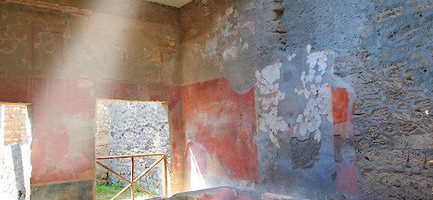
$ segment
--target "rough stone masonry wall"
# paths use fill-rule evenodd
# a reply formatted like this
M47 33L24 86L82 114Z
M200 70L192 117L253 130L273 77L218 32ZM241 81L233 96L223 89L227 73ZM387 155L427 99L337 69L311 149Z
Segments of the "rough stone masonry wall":
M163 153L167 154L169 163L171 159L171 152L167 112L166 108L163 104L156 102L137 102L115 101L106 101L100 100L97 106L97 141L96 139L97 147L96 152L97 156L120 155L124 155L154 153ZM139 182L143 187L162 195L163 165L160 164L148 174ZM121 159L103 163L115 170L125 177L130 177L130 159ZM156 159L154 158L139 158L135 159L135 176L137 176L151 165ZM108 184L119 183L123 185L125 183L111 174L106 177L107 173L97 173L97 181L102 182L107 178Z
M371 45L359 49L356 53L360 63L345 67L338 71L343 74L352 77L354 89L358 98L355 114L355 128L359 133L356 139L357 163L360 173L360 186L365 199L431 199L433 183L433 166L427 166L427 162L433 159L433 19L433 3L429 1L380 1L373 4L375 12L369 19L370 23L365 28L370 35Z
M432 94L432 31L432 22L433 4L429 1L347 1L343 2L329 1L286 1L283 8L286 43L286 54L294 64L292 68L300 66L291 55L300 55L296 49L303 49L309 43L313 48L331 52L332 58L328 65L332 67L332 82L339 87L347 88L350 95L349 102L354 102L353 115L354 130L347 129L343 132L356 137L342 137L339 123L334 123L334 148L336 163L336 187L346 195L363 199L431 199L432 175L432 168L425 165L427 161L432 159ZM339 180L339 173L355 182ZM286 80L294 73L288 71L282 73ZM344 164L346 160L356 161L356 166ZM279 106L281 112L289 108ZM300 155L305 158L305 150ZM333 118L336 119L334 106ZM349 120L352 114L348 113Z

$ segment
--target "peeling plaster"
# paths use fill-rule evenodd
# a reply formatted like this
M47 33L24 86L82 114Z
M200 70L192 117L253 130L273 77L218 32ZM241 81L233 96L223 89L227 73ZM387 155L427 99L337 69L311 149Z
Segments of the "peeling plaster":
M240 25L239 22L235 23L230 22L229 18L230 19L233 17L237 18L238 12L231 7L226 10L224 17L218 19L218 23L221 28L222 36L226 38L228 43L223 49L222 58L226 61L234 60L239 57L242 52L249 50L249 46L248 42L242 42L242 38L240 37L240 33L241 29L246 29L253 34L255 34L255 29L253 21L248 21ZM235 41L231 39L236 38ZM216 49L212 52L216 52ZM211 52L213 51L208 51Z
M295 56L296 58L296 54L291 54L287 56L287 60L290 62Z
M230 58L233 59L237 57L237 52L238 50L236 46L231 46L227 48L226 48L223 53L222 55L224 59L225 60L229 60Z
M301 78L302 85L300 89L295 88L295 92L299 95L303 95L306 99L306 104L303 113L299 113L298 115L293 129L295 137L302 140L308 139L313 132L314 138L318 143L321 139L321 133L319 129L322 122L322 115L326 115L327 119L332 123L331 108L332 104L331 97L331 88L329 84L323 80L326 70L328 66L326 62L327 60L327 56L325 51L311 52L311 45L307 45L306 50L308 54L307 59L307 63L309 67L308 71L302 71ZM291 61L291 55L287 58Z
M281 116L278 116L278 107L279 101L285 99L285 94L279 90L280 69L282 65L281 62L279 62L272 65L269 65L260 71L256 71L257 86L259 94L257 99L259 105L262 109L262 113L259 117L259 130L263 132L267 132L272 142L276 147L280 148L280 147L276 134L283 131L288 131L288 125Z

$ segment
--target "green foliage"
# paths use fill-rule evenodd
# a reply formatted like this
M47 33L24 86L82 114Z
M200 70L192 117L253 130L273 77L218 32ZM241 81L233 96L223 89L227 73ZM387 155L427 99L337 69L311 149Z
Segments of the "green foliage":
M125 186L122 185L118 183L110 185L104 185L96 184L96 199L99 200L108 200L115 196L116 194L122 190ZM138 188L134 188L135 193L136 197L145 196L147 196L143 193ZM129 188L128 191L123 194L121 199L129 199L130 195ZM154 195L157 196L159 195L154 191L153 192L152 190L148 192Z
M96 187L96 192L99 193L109 193L117 191L119 191L124 188L123 186L119 184L107 185L101 185L97 184Z

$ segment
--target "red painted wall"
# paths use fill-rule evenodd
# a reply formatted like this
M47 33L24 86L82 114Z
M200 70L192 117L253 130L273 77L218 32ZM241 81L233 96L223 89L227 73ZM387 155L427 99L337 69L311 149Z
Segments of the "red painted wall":
M333 87L332 98L332 109L334 128L333 126L334 136L334 147L336 158L336 186L339 191L349 196L355 196L359 194L358 177L357 167L355 165L355 154L352 141L354 132L353 125L353 118L354 104L350 108L350 97L348 92L345 88Z
M174 102L170 101L171 88L164 85L142 85L110 81L74 80L22 77L8 78L4 76L0 78L0 102L23 103L31 103L31 115L33 135L31 162L33 167L31 181L33 185L37 185L55 182L62 182L74 180L94 180L94 136L95 108L96 98L111 98L130 100L158 100L169 101L170 112L179 110ZM180 119L176 114L170 115L170 124L180 124ZM171 133L176 135L179 131Z
M194 157L197 162L198 167L202 174L209 176L224 177L235 180L244 180L255 182L258 180L258 171L257 150L254 135L256 131L256 119L254 95L254 88L243 94L238 93L231 89L229 82L223 78L181 87L181 92L183 104L183 127L187 140L187 147L186 147L188 158Z
M332 105L333 123L335 124L339 123L346 122L349 102L349 96L347 90L343 88L335 87L334 89L333 87L332 98Z
M243 94L233 91L227 80L219 79L197 84L173 88L163 85L141 85L129 83L87 80L75 80L23 77L8 78L3 76L0 81L0 102L20 102L31 103L32 107L31 115L33 128L32 159L33 172L31 180L33 185L76 180L93 180L94 168L94 119L96 98L113 98L129 100L161 100L169 102L170 122L172 138L171 142L173 154L172 170L179 173L188 172L184 167L184 163L193 153L197 160L203 173L215 176L223 176L230 179L256 182L258 178L257 150L254 135L256 131L256 118L254 98L254 88ZM212 159L218 163L208 163Z

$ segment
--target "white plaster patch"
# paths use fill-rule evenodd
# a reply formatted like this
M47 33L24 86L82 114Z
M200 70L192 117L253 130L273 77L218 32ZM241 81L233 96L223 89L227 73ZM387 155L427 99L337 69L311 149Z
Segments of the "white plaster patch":
M288 125L281 116L278 116L278 102L286 97L279 89L280 69L282 65L280 62L271 65L269 65L260 71L256 71L257 86L259 94L257 100L258 98L258 104L262 110L262 114L259 118L259 130L263 132L267 132L273 144L278 148L280 147L276 134L282 131L288 131Z
M235 10L231 7L227 9L226 10L226 14L225 12L226 17L227 17L233 13L234 11Z
M206 41L205 48L207 53L208 51L209 56L212 57L217 56L217 51L218 53L217 46L218 48L217 39L216 37L212 37L214 38L210 38Z
M306 50L308 54L310 54L311 48L312 48L310 44L309 44L306 46Z
M287 56L287 60L290 62L296 55L294 52L293 54L291 54Z
M224 60L227 60L231 58L235 58L237 54L237 48L234 46L232 46L226 49L225 50L222 55L223 55Z
M242 51L247 51L249 48L249 44L246 42L245 42L242 47Z
M331 93L329 85L322 80L327 68L327 56L325 51L311 52L311 45L307 45L306 50L308 54L307 58L308 70L302 71L300 79L302 84L300 88L295 88L295 93L302 95L306 98L306 104L303 113L298 114L293 130L295 136L301 139L308 139L313 132L315 141L321 141L321 133L319 129L322 121L322 115L327 115L329 121L331 118Z

